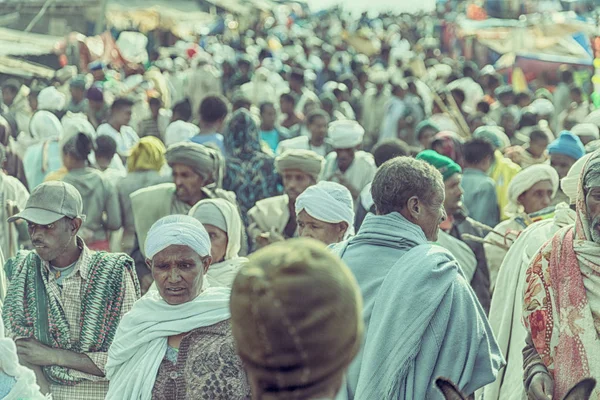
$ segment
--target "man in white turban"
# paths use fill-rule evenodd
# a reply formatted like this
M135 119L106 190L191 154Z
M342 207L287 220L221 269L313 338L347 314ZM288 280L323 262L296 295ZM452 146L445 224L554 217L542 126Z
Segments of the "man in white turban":
M576 204L580 176L584 166L591 155L587 155L578 160L570 169L567 176L560 181L561 189L570 199L570 204L562 203L556 206L553 217L536 222L523 231L511 246L506 255L498 273L489 316L489 320L501 350L506 356L507 366L500 372L497 380L483 389L484 398L494 400L526 398L523 382L523 360L522 351L525 346L526 331L521 321L523 305L523 294L525 282L525 272L533 256L543 244L549 240L559 229L575 223L576 214L572 207Z
M150 292L138 301L127 315L122 319L109 352L105 373L110 382L106 400L129 399L149 400L153 398L194 398L229 399L250 397L250 391L241 362L236 354L231 331L229 307L230 290L222 287L203 288L203 279L212 261L210 237L201 223L192 217L184 215L172 215L161 219L154 224L148 233L145 245L148 263L158 290ZM209 359L211 373L204 372Z
M512 240L534 220L537 213L549 207L559 187L559 178L555 169L548 165L542 164L537 164L524 169L517 174L510 183L508 189L509 203L505 210L511 218L498 224L490 234L486 235L484 248L490 271L491 288L493 290L498 272Z
M353 199L347 188L335 182L323 181L307 189L296 199L296 215L298 227L298 236L303 237L309 237L320 241L328 245L341 242L354 233L353 225L355 216Z
M600 139L600 130L598 126L592 123L581 123L574 126L571 131L574 135L578 136L584 146L588 144L589 142Z
M64 94L59 92L54 86L50 86L41 90L37 97L38 103L38 110L44 110L54 112L59 112L63 110L65 106L66 102L66 98Z
M358 199L359 195L363 188L371 182L377 169L373 156L369 153L359 150L363 141L365 131L362 126L355 121L344 120L332 122L329 127L329 136L333 143L335 151L331 153L326 157L326 161L321 180L331 181L339 183L348 188L354 200Z
M263 247L270 243L291 238L297 236L297 227L295 205L297 198L309 187L316 184L322 170L323 158L310 150L288 150L275 159L275 168L282 178L285 194L258 201L254 207L248 212L249 221L248 234L255 248Z

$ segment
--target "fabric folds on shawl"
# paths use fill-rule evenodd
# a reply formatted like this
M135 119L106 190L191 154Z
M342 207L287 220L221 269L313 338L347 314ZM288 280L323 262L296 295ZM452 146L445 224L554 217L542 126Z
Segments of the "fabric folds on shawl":
M592 240L590 222L586 204L584 186L588 174L593 170L596 178L600 167L600 153L596 152L590 158L584 168L579 185L579 194L576 205L577 216L575 226L569 226L562 229L536 253L526 272L523 311L523 321L531 336L533 344L547 369L554 379L554 398L562 398L573 385L586 377L600 377L600 350L598 346L598 326L600 326L600 297L596 288L600 287L600 245ZM600 389L596 388L592 397L597 398L600 394Z
M198 328L211 326L230 318L229 306L230 290L226 288L216 288L212 287L207 289L193 300L179 305L169 305L160 295L158 291L150 291L134 304L133 308L123 317L108 353L108 361L106 365L106 376L110 383L106 399L111 400L129 399L134 400L150 400L156 377L161 363L166 353L168 337L191 331Z
M363 295L366 333L362 351L349 368L346 387L341 390L338 399L442 399L442 395L434 386L434 380L441 375L457 383L462 392L471 393L493 381L504 362L481 307L453 257L445 249L428 243L422 230L397 213L382 216L368 214L357 236L333 247L355 274Z

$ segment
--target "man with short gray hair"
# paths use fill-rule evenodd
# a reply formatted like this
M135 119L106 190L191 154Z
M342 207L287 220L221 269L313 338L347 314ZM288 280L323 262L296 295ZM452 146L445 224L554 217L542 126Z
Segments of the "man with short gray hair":
M437 241L440 223L446 219L444 208L445 191L442 176L435 168L425 162L407 157L398 157L384 163L376 173L371 190L377 213L367 215L357 235L349 240L335 245L333 249L349 267L356 277L364 299L363 317L366 329L362 350L349 368L346 383L337 399L394 399L398 398L441 399L441 394L434 387L434 380L441 375L457 383L461 391L470 395L483 386L494 381L504 361L479 302L453 256L447 250L427 242Z

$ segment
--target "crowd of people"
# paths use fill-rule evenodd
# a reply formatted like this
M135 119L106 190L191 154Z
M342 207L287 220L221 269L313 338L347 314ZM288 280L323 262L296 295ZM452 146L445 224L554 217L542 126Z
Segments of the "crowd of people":
M600 379L598 338L600 323L600 151L600 116L572 67L560 66L553 88L535 81L518 93L494 68L447 56L428 17L384 15L354 19L335 11L276 25L264 23L242 37L212 36L151 51L147 65L121 68L96 62L76 74L68 67L47 85L4 79L0 112L0 246L4 268L0 269L0 399L55 399L442 399L435 380L441 377L464 395L487 399L562 398L587 377ZM367 55L341 37L351 31L378 45ZM600 395L591 383L586 396Z

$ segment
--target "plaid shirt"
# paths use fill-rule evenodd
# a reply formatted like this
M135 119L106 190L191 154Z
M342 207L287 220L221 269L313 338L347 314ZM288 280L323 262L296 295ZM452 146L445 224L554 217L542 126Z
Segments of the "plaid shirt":
M94 252L88 249L82 240L78 238L78 244L82 251L79 259L71 275L62 281L62 287L58 285L52 272L47 275L42 274L48 295L57 298L64 310L67 321L70 327L70 333L73 341L79 340L82 298L81 292L83 284L88 278L91 257ZM50 389L54 400L104 400L110 384L106 378L92 375L71 369L71 376L85 379L85 381L73 386L51 384ZM125 296L121 312L121 317L130 310L137 299L133 279L128 272L124 271ZM100 370L104 372L108 356L106 352L96 352L92 353L85 353ZM48 262L43 261L43 266L50 271Z

